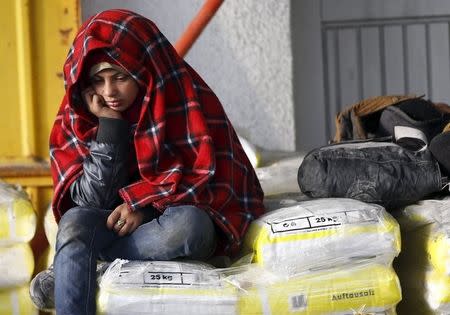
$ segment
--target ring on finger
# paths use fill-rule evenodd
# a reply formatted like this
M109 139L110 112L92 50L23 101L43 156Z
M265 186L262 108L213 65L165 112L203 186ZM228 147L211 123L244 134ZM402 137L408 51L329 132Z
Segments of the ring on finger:
M126 222L124 219L119 219L116 223L116 227L119 229L123 227Z

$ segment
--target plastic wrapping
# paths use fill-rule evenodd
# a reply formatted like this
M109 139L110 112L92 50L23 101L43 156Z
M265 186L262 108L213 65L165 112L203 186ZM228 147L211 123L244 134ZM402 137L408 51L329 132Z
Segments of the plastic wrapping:
M444 275L432 270L431 270L426 273L426 279L425 277L427 291L426 298L430 307L438 313L443 314L450 314L450 276Z
M27 242L31 240L35 233L36 225L36 216L32 205L27 195L24 191L17 187L0 181L0 246L8 246L16 243Z
M0 289L0 314L5 315L38 315L38 311L33 305L31 300L29 296L29 290L28 286L22 286L17 288L5 289Z
M391 267L373 264L357 265L292 277L286 280L271 284L255 286L251 285L240 297L239 309L241 314L297 314L301 315L338 314L370 314L374 313L387 314L391 313L395 306L401 299L401 291L397 276ZM265 273L257 275L261 277Z
M450 276L450 223L445 224L435 224L432 228L428 239L427 246L427 250L428 256L433 267L440 273L445 275ZM450 287L448 289L450 292Z
M101 278L97 306L98 314L234 314L239 315L274 314L342 315L360 312L380 314L395 314L394 310L401 297L399 282L391 267L376 264L358 265L284 278L252 263L238 268L214 269L201 263L189 262L146 262L115 260Z
M6 247L0 247L0 289L9 288L15 286L20 286L29 281L34 269L34 257L30 246L27 242Z
M401 226L404 241L401 254L396 262L396 269L401 282L405 298L397 308L403 313L413 312L419 314L450 314L450 283L449 279L450 261L450 221L450 198L441 200L425 200L406 207L396 214L397 219Z
M101 279L97 307L97 313L102 314L193 314L199 315L220 314L237 314L237 298L236 289L221 280L223 276L216 270L206 264L168 261L164 262L147 262L116 260L109 267Z
M398 223L380 205L370 204L351 199L327 198L299 202L271 212L252 222L244 242L244 253L254 253L254 262L279 273L294 274L312 269L324 268L349 264L363 260L368 259L382 263L390 264L400 250L400 235Z
M397 213L395 215L403 231L409 231L424 225L435 223L443 224L447 223L450 224L450 196L443 199L435 199L423 200L411 205L407 206Z
M297 182L297 172L303 158L303 156L297 156L282 159L272 164L272 165L255 169L255 171L265 195L267 196L281 193L294 192L300 193L300 189Z

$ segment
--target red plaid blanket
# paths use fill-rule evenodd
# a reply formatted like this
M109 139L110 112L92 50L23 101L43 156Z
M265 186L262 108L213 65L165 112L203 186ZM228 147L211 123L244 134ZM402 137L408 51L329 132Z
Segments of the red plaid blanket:
M80 29L68 54L64 67L66 93L60 106L50 137L50 149L51 167L54 185L53 209L57 221L71 206L69 187L82 172L82 163L89 154L89 144L95 138L98 122L84 107L81 101L79 82L83 75L83 65L92 50L104 49L116 63L127 69L145 92L138 117L136 128L132 130L137 163L141 178L120 190L120 195L132 211L150 204L162 211L172 205L193 204L206 210L225 234L220 249L228 253L236 251L250 222L264 211L262 202L263 194L255 173L221 104L216 96L200 77L177 53L153 22L142 16L126 10L108 10L100 13L86 21Z

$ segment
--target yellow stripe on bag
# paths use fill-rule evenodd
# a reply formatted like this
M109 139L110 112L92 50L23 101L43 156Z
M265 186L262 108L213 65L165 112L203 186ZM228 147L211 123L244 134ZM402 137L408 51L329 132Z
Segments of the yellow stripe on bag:
M262 295L261 288L253 288L248 290L240 295L239 308L241 315L265 314L283 314L314 315L356 311L362 309L367 312L381 312L393 308L401 299L401 290L397 276L391 267L373 264L365 266L342 269L338 271L318 273L294 278L264 287L266 293ZM270 305L270 313L267 309L264 305Z

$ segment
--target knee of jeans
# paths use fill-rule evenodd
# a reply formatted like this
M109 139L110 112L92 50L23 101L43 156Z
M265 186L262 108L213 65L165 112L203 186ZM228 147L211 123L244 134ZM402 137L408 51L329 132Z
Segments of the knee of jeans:
M189 229L195 232L202 231L202 230L207 231L213 227L212 221L208 214L205 211L194 206L178 206L176 207L172 207L166 210L171 212L172 220L179 226L185 226Z
M58 225L57 239L56 246L58 248L70 241L75 240L82 240L90 235L97 222L94 215L93 209L86 207L75 207L68 210L62 217Z
M175 207L171 207L165 211L169 211L169 215L173 216L173 224L177 226L173 230L178 236L183 235L184 242L191 244L199 244L211 243L215 241L215 232L214 225L210 217L205 211L194 206L179 206Z

